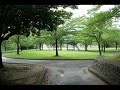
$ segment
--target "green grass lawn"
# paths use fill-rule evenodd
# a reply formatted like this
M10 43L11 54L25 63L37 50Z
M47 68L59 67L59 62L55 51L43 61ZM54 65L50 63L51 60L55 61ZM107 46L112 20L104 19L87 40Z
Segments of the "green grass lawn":
M19 56L18 54L17 56L16 52L8 53L4 53L3 56L17 58L23 58L38 59L93 59L99 56L99 52L91 52L87 51L89 52L85 51L59 51L59 57L55 57L55 51L47 51L33 50L23 50L25 51L21 51ZM113 53L112 53L103 53L103 55L101 56L108 57L113 55Z
M120 51L120 48L119 48L116 50L116 48L106 48L106 52L110 51ZM88 48L88 50L93 51L98 51L98 48Z
M119 53L120 52L120 48L119 48L116 50L116 48L106 48L106 52L116 52L117 53L112 55L113 56L105 57L105 60L107 60L107 61L116 61L116 62L120 62L120 53ZM97 48L90 48L89 51L98 51ZM118 52L119 51L119 52ZM118 52L118 53L117 52Z

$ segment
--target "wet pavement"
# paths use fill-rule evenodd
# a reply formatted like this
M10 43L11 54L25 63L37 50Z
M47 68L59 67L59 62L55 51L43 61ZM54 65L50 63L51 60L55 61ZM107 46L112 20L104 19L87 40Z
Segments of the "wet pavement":
M56 66L47 66L48 70L48 80L46 81L47 85L107 85L107 83L106 83L97 77L95 75L88 71L88 67L86 66L82 66L83 65L79 66L58 66L60 67Z
M14 63L23 63L38 64L44 65L47 69L48 67L48 74L47 72L48 78L45 82L45 84L50 85L107 85L107 83L106 83L100 79L92 73L88 71L88 67L92 65L93 60L31 60L15 59L7 58L3 57L3 62Z

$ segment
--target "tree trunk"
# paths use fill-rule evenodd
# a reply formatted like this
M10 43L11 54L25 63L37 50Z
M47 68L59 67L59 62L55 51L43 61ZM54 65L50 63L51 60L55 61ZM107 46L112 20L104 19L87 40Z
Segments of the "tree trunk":
M101 51L101 47L99 46L101 46L100 43L101 42L98 42L99 54L102 55Z
M41 46L42 46L40 42L39 47L40 51L41 50Z
M2 50L1 49L2 41L0 41L0 68L3 68L2 57Z
M85 51L87 51L87 48L88 46L86 42L85 47Z
M56 56L58 56L58 49L57 42L57 38L56 40Z
M55 43L56 49L55 47L56 51L56 55L54 56L58 56L58 41L57 43L58 39L57 41L56 31L58 30L55 30Z
M43 43L42 45L42 51L43 49Z
M104 50L103 50L105 54L105 47L106 45L104 43Z
M117 49L117 45L118 45L116 41L115 45L116 43L116 51Z
M19 55L19 35L17 35L17 55Z
M102 55L101 50L101 40L100 42L101 38L101 33L99 33L99 37L98 39L95 35L96 42L97 40L99 50L99 54Z
M67 44L67 52L68 50L68 42Z

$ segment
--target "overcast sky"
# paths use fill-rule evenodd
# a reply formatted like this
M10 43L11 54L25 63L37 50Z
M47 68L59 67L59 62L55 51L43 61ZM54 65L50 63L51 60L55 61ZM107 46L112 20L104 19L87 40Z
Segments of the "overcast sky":
M66 8L66 11L70 11L74 13L73 14L72 18L79 17L77 16L87 15L87 10L92 9L94 5L78 5L78 9L72 10L74 9ZM109 10L109 9L114 7L114 5L103 5L100 10L101 11Z

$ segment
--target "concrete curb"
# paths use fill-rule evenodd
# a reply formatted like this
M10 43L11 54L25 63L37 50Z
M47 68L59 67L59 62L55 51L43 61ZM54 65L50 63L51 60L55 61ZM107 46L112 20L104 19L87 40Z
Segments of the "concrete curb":
M95 75L105 82L109 85L112 85L112 83L103 75L97 71L92 68L93 67L88 67L88 70Z
M120 83L120 76L119 78L120 74L120 70L119 72L120 68L118 65L117 65L111 62L106 61L102 60L95 60L92 65L93 66L88 67L88 70L93 73L97 76L99 77L106 82L111 85L119 85Z
M41 70L39 77L38 75L38 79L36 85L42 85L42 83L45 77L47 71L48 70L44 67L42 71Z
M18 59L31 60L96 60L94 59L37 59L25 58L16 58L3 56L3 57L7 58Z

